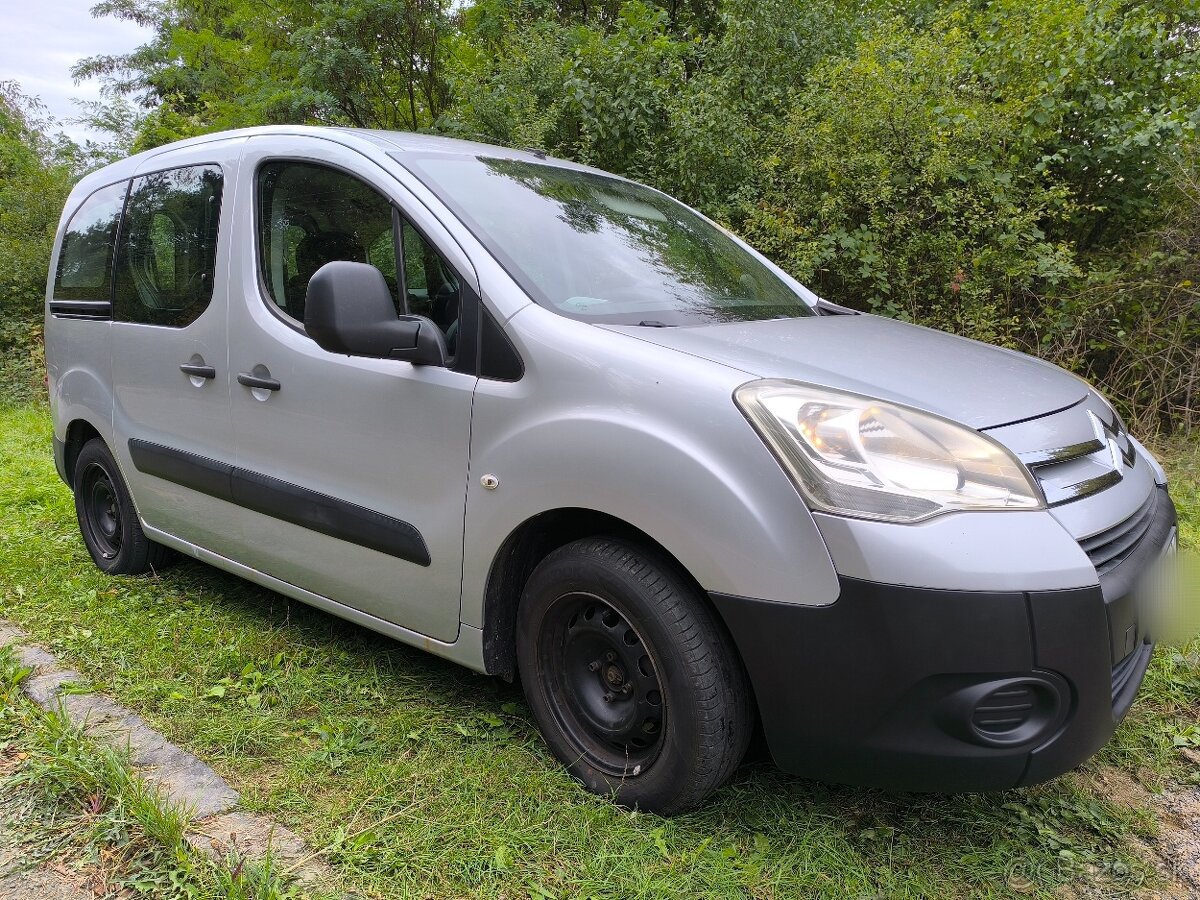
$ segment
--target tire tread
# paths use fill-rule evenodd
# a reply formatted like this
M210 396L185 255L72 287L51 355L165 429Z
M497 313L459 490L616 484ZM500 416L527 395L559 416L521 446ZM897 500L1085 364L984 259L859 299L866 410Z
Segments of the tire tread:
M747 751L755 709L744 669L723 623L672 562L651 550L617 538L593 537L576 541L550 553L531 576L522 605L530 601L530 589L536 592L540 582L539 573L553 572L557 565L601 566L625 581L637 592L647 614L658 619L683 662L692 691L688 708L695 719L696 744L688 749L690 759L681 782L673 786L672 796L652 796L637 789L639 776L616 785L617 801L667 815L695 807L731 776Z

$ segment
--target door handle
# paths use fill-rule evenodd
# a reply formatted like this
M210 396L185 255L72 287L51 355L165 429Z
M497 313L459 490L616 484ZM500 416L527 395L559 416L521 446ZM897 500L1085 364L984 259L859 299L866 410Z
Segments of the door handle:
M243 372L237 375L237 379L238 383L251 388L262 389L270 391L277 391L281 389L281 385L279 381L273 378L265 377Z
M210 365L186 363L179 366L181 372L193 377L197 377L205 379L214 379L216 376L216 369Z

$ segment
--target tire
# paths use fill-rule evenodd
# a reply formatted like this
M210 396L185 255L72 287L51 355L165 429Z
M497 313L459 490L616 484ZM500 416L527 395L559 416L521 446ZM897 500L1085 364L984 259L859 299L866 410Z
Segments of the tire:
M113 456L101 439L93 438L84 445L77 458L73 474L75 504L80 531L87 549L98 568L107 573L135 575L162 568L171 560L171 550L149 540L143 532L137 513Z
M551 751L588 790L609 796L622 805L668 816L695 807L730 777L743 758L753 730L754 710L744 669L723 626L704 601L670 563L640 546L619 539L587 538L549 553L529 577L517 614L517 659L524 691L541 732Z

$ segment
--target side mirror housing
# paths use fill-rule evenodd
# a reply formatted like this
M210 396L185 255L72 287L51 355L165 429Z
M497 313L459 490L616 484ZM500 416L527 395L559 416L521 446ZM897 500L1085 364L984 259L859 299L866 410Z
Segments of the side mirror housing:
M306 295L304 323L306 332L321 347L329 352L363 357L406 360L416 365L445 366L447 353L444 337L432 320L421 316L397 316L391 293L380 269L368 264L346 261L332 261L319 268L309 282Z

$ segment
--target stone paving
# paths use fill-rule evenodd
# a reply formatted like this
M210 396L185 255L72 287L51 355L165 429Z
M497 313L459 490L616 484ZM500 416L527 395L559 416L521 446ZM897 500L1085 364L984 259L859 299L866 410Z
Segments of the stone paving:
M59 710L88 736L130 753L130 760L137 775L156 788L165 801L188 812L191 823L185 839L197 850L223 859L232 850L244 857L261 858L269 849L281 870L293 869L292 874L299 883L314 886L331 882L330 873L297 835L266 817L238 809L240 795L202 760L173 744L129 710L101 694L64 692L63 685L85 683L81 674L62 667L53 655L28 643L26 633L10 625L0 623L0 646L11 646L20 664L33 670L21 686L25 694L42 708ZM0 851L0 900L38 898L69 900L93 896L72 882L64 873L45 868L23 871Z

